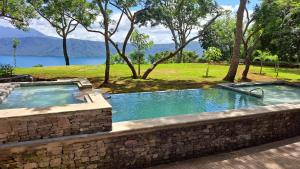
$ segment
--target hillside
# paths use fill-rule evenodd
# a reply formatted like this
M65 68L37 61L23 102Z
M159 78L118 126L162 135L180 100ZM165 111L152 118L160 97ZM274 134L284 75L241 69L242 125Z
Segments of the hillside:
M41 33L34 29L30 29L30 30L26 32L12 28L0 26L0 56L10 56L12 53L12 39L17 38L22 42L18 47L17 52L18 56L63 56L62 47L62 40L58 38L47 36ZM90 41L86 40L72 39L68 39L68 49L70 57L104 57L105 49L104 42ZM147 55L152 54L152 55L158 52L169 50L170 51L174 50L174 44L155 44L150 50L146 51ZM188 50L195 51L199 54L202 54L202 50L198 42L193 42L185 49ZM127 48L129 52L133 50L133 47L130 43ZM111 47L112 53L116 53L113 47Z
M63 56L62 47L62 43L61 39L57 38L49 37L25 37L19 38L21 43L17 50L18 56ZM74 39L68 39L68 49L70 57L100 57L104 56L105 51L104 42L91 41ZM6 56L7 55L11 55L12 51L12 38L0 38L0 55ZM150 50L146 51L147 55L152 54L159 52L168 50L170 51L174 50L174 44L155 44ZM202 50L198 42L193 42L185 49L195 51L199 54L202 54ZM132 51L134 48L130 43L128 46L128 52ZM113 47L111 47L112 53L116 53Z

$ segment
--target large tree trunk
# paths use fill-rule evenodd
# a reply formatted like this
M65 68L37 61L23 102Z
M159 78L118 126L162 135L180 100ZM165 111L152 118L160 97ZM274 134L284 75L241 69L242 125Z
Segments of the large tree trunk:
M105 65L106 63L105 70L105 75L103 84L107 84L109 83L110 73L110 51L109 42L108 35L109 34L105 33L105 41L106 57L106 61Z
M102 85L108 84L109 83L110 73L110 54L109 37L109 29L108 25L109 23L106 13L104 16L104 23L105 31L104 29L105 33L104 31L105 47L106 53L105 74L104 81Z
M65 60L65 63L68 67L70 64L67 48L67 37L65 36L63 36L63 52Z
M240 50L241 45L243 36L243 24L244 12L247 2L247 0L240 0L240 5L237 14L236 32L235 37L235 42L233 51L233 55L231 59L229 70L225 78L224 79L225 81L234 82L238 67L239 64Z

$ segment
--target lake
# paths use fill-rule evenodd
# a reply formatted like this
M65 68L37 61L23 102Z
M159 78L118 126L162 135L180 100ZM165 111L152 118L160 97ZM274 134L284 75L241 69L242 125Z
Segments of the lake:
M65 65L65 61L63 56L59 57L55 56L56 57L46 56L17 56L17 67L31 67L35 65L41 64L44 66L61 66ZM70 61L71 65L92 65L101 64L105 63L105 58L103 57L100 58L96 57L76 57L74 58L70 58ZM13 65L14 64L12 56L0 56L0 64L9 64Z

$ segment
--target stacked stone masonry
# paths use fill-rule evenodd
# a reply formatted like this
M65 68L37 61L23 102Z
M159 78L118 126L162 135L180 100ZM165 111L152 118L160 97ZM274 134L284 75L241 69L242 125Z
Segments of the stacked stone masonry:
M50 114L43 114L32 116L21 117L1 118L0 121L0 145L15 142L20 142L41 139L52 138L66 136L82 134L86 134L100 132L111 131L112 125L112 117L111 110L109 107L108 109L90 110L73 112L69 112Z
M300 112L298 111L280 112L263 114L233 118L213 120L204 122L196 122L188 124L173 125L148 129L143 129L135 131L129 131L117 133L111 132L100 134L92 134L88 137L71 136L73 138L57 139L50 139L46 142L40 141L26 144L12 145L4 145L0 146L0 168L22 168L26 169L39 168L86 168L91 169L95 168L108 169L138 169L169 162L191 158L214 153L233 150L265 143L295 136L300 135Z

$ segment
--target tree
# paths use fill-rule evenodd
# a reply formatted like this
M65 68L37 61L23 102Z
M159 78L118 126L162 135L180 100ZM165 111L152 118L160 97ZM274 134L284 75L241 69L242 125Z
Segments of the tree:
M145 34L141 33L139 33L136 29L132 34L130 38L131 43L132 43L135 48L135 52L134 52L137 59L138 69L138 75L140 78L140 65L143 58L145 54L145 50L151 48L153 46L154 42L149 40L149 36Z
M153 27L159 24L165 27L170 30L172 37L173 42L174 40L175 46L175 50L176 50L185 44L190 36L192 35L192 31L199 28L201 26L199 20L202 18L204 18L214 5L213 0L206 0L202 1L196 0L191 0L187 1L181 0L149 0L147 3L149 10L145 11L143 15L140 15L139 22L144 25L150 22ZM183 57L182 53L184 48L177 53L177 63L183 62Z
M159 64L164 62L174 57L184 49L189 43L198 39L203 36L203 32L219 17L222 15L222 12L218 9L216 4L211 0L206 0L202 1L193 1L190 3L196 6L202 6L199 9L201 14L197 19L198 23L194 22L195 25L191 25L186 23L190 21L188 21L184 19L183 20L184 25L189 26L197 26L202 28L203 29L199 30L198 34L188 39L182 44L173 52L171 52L166 56L156 61L152 64L150 68L147 69L144 73L142 77L144 79L146 79L149 75ZM201 22L201 21L205 20L206 19L206 24L199 26ZM207 20L208 16L210 16L210 19L208 19ZM172 15L174 14L170 14L168 15Z
M17 48L20 44L20 40L15 38L12 40L13 53L14 63L14 67L18 66L17 65L16 58L16 52Z
M229 14L222 17L220 18L213 23L209 28L205 30L204 35L199 40L199 42L203 49L207 50L210 47L215 47L220 49L222 53L223 54L221 59L224 60L229 60L232 54L232 50L234 42L234 34L236 26L236 20Z
M261 45L258 46L258 49L263 50L269 50L273 53L278 55L282 61L294 62L299 60L300 52L299 48L300 38L300 30L299 26L300 20L300 14L299 1L295 0L288 0L284 1L282 0L278 0L270 1L264 0L261 5L261 18L258 22L263 26L264 31L260 39Z
M36 15L33 8L28 4L27 4L25 0L1 0L0 3L0 19L6 20L10 22L13 25L20 29L26 30L29 24L28 21L31 19L36 17Z
M237 12L236 32L235 35L235 41L234 45L232 58L231 58L229 70L225 78L223 79L226 81L234 82L234 81L237 71L239 63L240 51L242 41L243 37L243 22L245 7L246 9L247 0L240 0L240 3L239 8Z
M92 25L89 23L85 23L79 20L80 23L85 27L87 31L91 32L98 33L105 37L106 51L106 67L105 82L109 77L109 71L110 59L108 59L110 53L108 49L109 47L109 43L115 48L118 54L124 61L130 69L132 74L132 78L136 79L138 77L137 73L133 64L127 55L127 51L126 50L131 36L137 23L137 16L141 14L145 10L144 5L142 0L133 0L129 1L123 0L106 0L100 1L94 0L93 3L97 5L96 10L100 11L100 13L103 18L103 22L99 22L99 29L94 29L90 27ZM123 42L120 44L113 40L113 37L119 29L119 26L123 18L129 21L129 27ZM113 20L110 16L116 11L118 11L121 13L117 20ZM134 7L139 7L139 10L132 12L137 9ZM103 29L104 26L104 31Z
M247 8L245 8L246 14L246 23L245 28L243 33L243 37L242 42L243 40L244 54L245 64L245 68L242 74L242 80L248 80L248 78L247 78L251 63L252 59L253 52L254 52L257 45L263 32L263 28L259 23L254 21L258 21L260 18L261 12L259 8L257 6L256 9L254 13L250 16ZM250 25L254 23L253 22L255 22L254 24L253 26Z
M63 52L65 60L66 65L70 65L70 61L67 48L67 41L68 35L74 31L77 27L79 23L74 19L72 18L80 18L83 20L88 20L91 18L86 13L88 6L88 5L85 0L29 0L29 3L31 3L38 14L47 21L55 28L58 35L62 38Z
M261 64L260 65L260 74L262 74L263 66L263 62L270 61L274 62L275 63L274 68L274 69L277 74L278 70L278 68L277 70L279 64L278 63L279 60L277 55L272 55L270 51L265 51L257 50L257 52L258 56L253 59L255 60L259 60Z
M206 58L207 64L207 68L205 77L208 77L210 64L215 61L219 60L221 58L222 54L220 49L214 47L210 47L205 51L204 56L205 60Z

